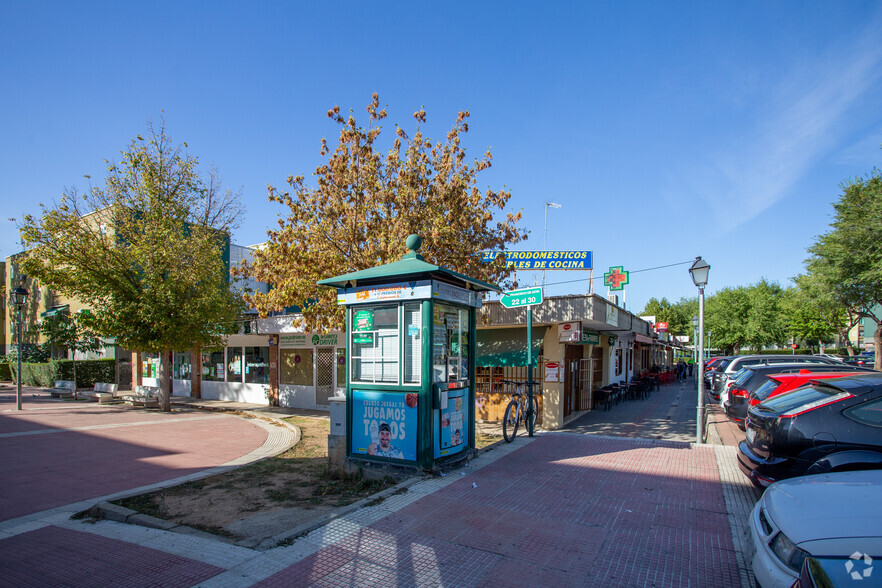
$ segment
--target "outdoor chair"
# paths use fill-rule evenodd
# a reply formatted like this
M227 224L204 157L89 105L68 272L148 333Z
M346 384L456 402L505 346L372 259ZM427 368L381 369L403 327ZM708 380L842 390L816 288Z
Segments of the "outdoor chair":
M155 386L136 386L135 394L123 396L120 399L133 406L141 406L146 407L159 405L160 388Z

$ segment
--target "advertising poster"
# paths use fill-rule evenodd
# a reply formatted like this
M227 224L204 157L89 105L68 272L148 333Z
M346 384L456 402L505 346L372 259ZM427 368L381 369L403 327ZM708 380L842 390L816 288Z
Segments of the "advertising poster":
M416 461L417 430L418 410L417 412L418 394L412 393L389 393L354 390L352 394L352 453L410 461Z
M468 429L469 421L467 400L469 396L469 388L448 391L446 406L442 405L439 414L439 422L435 432L435 438L434 457L437 458L454 454L468 447Z

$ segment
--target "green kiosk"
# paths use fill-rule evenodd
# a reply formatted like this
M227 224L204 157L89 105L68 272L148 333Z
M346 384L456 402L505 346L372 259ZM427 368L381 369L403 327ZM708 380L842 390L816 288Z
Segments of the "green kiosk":
M418 252L422 241L416 234L406 240L408 251L400 261L319 281L318 284L337 288L339 305L346 305L347 319L346 453L348 459L433 469L466 458L474 445L476 311L481 305L481 292L500 290L496 286L429 263Z

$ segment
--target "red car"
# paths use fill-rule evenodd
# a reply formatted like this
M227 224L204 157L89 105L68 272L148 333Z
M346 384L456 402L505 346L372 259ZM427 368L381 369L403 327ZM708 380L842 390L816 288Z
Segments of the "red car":
M820 380L846 377L855 375L854 371L813 372L809 370L801 370L797 373L779 374L768 376L769 380L763 384L749 395L748 401L750 406L755 406L771 398L798 388L813 380Z

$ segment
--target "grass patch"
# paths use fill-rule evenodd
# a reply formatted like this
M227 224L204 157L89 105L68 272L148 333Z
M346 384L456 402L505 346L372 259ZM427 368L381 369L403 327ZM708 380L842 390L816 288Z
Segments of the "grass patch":
M476 441L475 445L476 449L481 449L500 441L504 438L500 435L493 435L481 433L477 433L476 437Z

